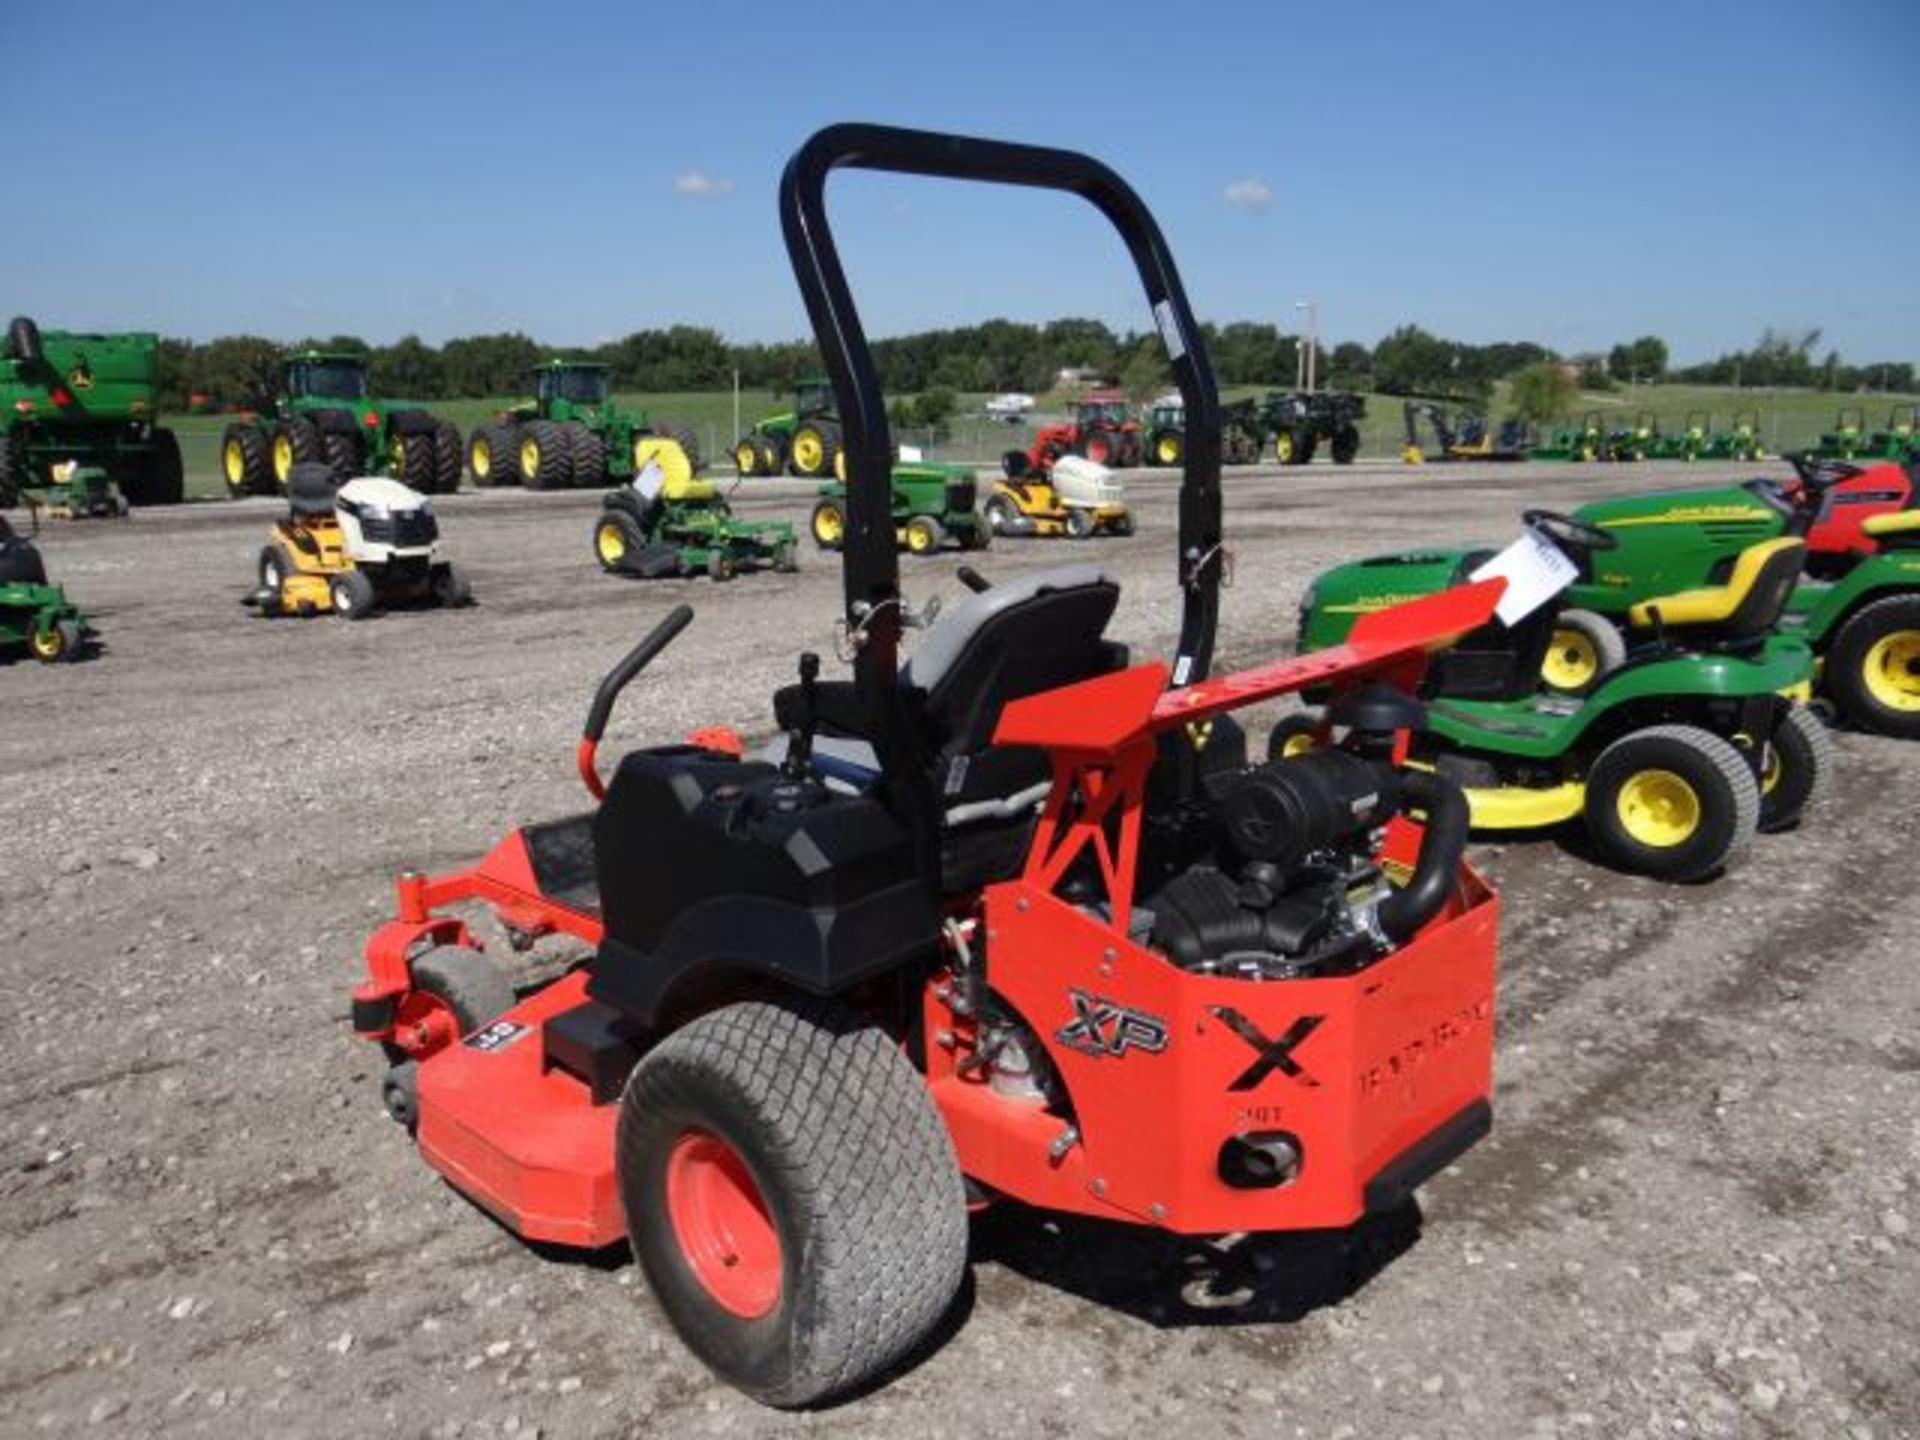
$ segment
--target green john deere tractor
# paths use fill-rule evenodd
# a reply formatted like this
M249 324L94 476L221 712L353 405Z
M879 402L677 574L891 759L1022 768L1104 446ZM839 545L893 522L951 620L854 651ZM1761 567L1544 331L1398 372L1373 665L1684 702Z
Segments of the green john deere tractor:
M748 433L737 440L731 453L739 476L777 476L786 471L803 478L819 478L837 474L842 451L841 428L831 383L823 376L804 377L796 386L794 408L761 418Z
M1664 443L1656 415L1651 410L1640 410L1630 423L1623 423L1608 430L1603 439L1601 458L1610 462L1631 463L1657 457Z
M1760 437L1760 415L1756 409L1735 410L1729 429L1715 431L1708 416L1708 439L1698 458L1710 460L1732 460L1756 462L1765 458L1764 445Z
M1176 396L1155 403L1148 408L1141 426L1145 439L1143 463L1151 468L1181 465L1185 452L1185 408ZM1262 430L1258 401L1250 397L1222 404L1221 458L1224 465L1256 464L1260 458Z
M1811 453L1816 459L1852 460L1863 455L1866 451L1868 437L1864 410L1860 407L1844 407L1839 411L1832 429L1821 433Z
M107 509L117 512L120 498L134 506L179 504L184 494L181 454L173 431L154 424L158 337L153 333L87 334L41 330L23 316L10 322L0 354L0 507L14 506L23 490L68 486L53 476L56 465L86 470L87 497L105 480ZM91 498L82 499L83 513L99 513Z
M951 541L962 550L985 549L991 543L991 531L975 508L977 484L972 467L926 462L895 463L892 468L892 513L897 547L917 556L938 552ZM846 529L846 490L843 480L837 479L820 487L809 525L819 548L833 552L841 549Z
M1687 413L1684 424L1679 430L1670 432L1657 430L1646 458L1664 460L1697 461L1705 455L1712 432L1711 414L1704 410L1692 410Z
M622 408L611 396L611 369L604 364L554 359L530 371L533 396L475 429L468 440L467 464L478 485L522 484L531 489L598 487L628 481L654 460L681 481L697 473L701 465L696 438L690 429L655 427L643 412Z
M1537 460L1591 463L1601 458L1606 442L1606 434L1599 411L1590 411L1578 421L1564 422L1550 431L1544 443L1532 447L1527 458Z
M1361 441L1358 423L1366 415L1364 398L1356 394L1327 391L1275 391L1268 392L1257 405L1255 415L1263 443L1270 442L1273 459L1283 465L1309 464L1321 443L1327 443L1335 464L1348 465L1357 456Z
M1920 406L1906 404L1892 407L1885 427L1870 434L1862 447L1861 458L1905 462L1920 461Z
M364 474L385 474L422 493L450 493L457 489L463 465L458 430L415 402L370 397L366 356L307 350L288 355L283 361L280 385L268 414L248 414L225 427L220 449L221 469L230 497L283 492L295 464L327 463L340 481Z

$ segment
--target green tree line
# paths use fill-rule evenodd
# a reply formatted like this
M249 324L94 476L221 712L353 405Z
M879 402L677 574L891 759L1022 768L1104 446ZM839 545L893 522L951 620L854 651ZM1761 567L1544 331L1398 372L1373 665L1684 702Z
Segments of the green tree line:
M610 365L617 389L676 393L726 389L737 373L743 388L782 391L821 366L812 341L733 344L710 328L682 325L633 333L594 347L551 347L519 332L455 338L435 347L411 335L385 346L344 335L305 338L291 347L257 336L230 336L202 342L165 338L160 351L160 402L166 409L185 409L194 399L213 407L261 407L274 393L280 359L288 347L365 354L376 393L425 401L520 394L531 366L550 357L595 360ZM1569 363L1588 389L1667 378L1754 386L1823 385L1836 389L1911 389L1913 364L1846 365L1831 351L1822 363L1812 360L1819 330L1786 336L1769 329L1754 348L1670 372L1666 342L1650 335L1616 345L1609 354L1566 357L1530 341L1465 344L1406 324L1371 347L1351 340L1321 345L1316 374L1324 387L1482 402L1497 384L1534 365ZM1157 335L1114 330L1099 320L1069 317L1038 324L1001 320L877 340L873 349L885 386L894 393L1040 391L1052 388L1059 371L1071 367L1097 370L1142 397L1168 381ZM1267 323L1235 322L1202 326L1218 377L1225 385L1290 387L1299 371L1301 339Z

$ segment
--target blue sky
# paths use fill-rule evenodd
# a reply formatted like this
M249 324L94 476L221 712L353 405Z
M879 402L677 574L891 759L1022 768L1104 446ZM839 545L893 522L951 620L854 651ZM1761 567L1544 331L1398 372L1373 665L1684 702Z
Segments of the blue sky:
M1326 336L1372 341L1405 319L1462 340L1535 339L1570 353L1655 331L1686 361L1748 344L1763 326L1817 327L1852 360L1920 358L1917 0L1447 4L967 4L521 3L19 2L4 8L0 133L8 136L0 308L68 327L154 328L182 335L356 333L376 341L520 329L556 343L588 342L678 321L712 325L733 339L793 338L806 330L774 218L774 183L790 150L820 123L862 118L1089 149L1127 175L1157 212L1202 316L1296 324L1295 300L1316 298ZM853 174L833 182L834 219L871 332L885 334L987 318L1089 314L1140 329L1147 321L1116 241L1078 201Z

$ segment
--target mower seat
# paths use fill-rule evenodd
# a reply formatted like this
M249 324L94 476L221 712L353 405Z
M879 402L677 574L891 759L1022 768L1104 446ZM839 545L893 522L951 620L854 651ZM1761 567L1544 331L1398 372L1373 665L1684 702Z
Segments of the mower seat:
M992 737L1006 703L1124 668L1128 652L1103 636L1118 600L1119 586L1094 564L1075 564L1038 570L966 596L941 613L898 675L927 752L934 758L934 785L944 807L943 880L948 891L968 890L1010 872L1018 864L1050 775L1043 752L1026 747L993 746ZM827 682L815 687L820 733L863 742L859 707L850 682ZM801 714L801 688L794 684L775 693L775 715L783 730L797 727ZM857 758L845 744L834 747L835 759Z
M19 536L4 516L0 516L0 584L46 585L47 577L43 561L36 547L28 540Z
M332 468L328 465L303 463L292 467L288 475L287 490L290 517L297 521L307 521L332 517L335 510L337 485Z
M718 494L718 488L713 480L677 475L669 476L664 480L661 495L666 501L674 503L703 503L712 501Z
M1761 635L1777 624L1807 559L1805 539L1782 537L1755 544L1740 553L1726 582L1636 603L1629 611L1630 624L1637 628L1683 629L1723 640L1746 640Z

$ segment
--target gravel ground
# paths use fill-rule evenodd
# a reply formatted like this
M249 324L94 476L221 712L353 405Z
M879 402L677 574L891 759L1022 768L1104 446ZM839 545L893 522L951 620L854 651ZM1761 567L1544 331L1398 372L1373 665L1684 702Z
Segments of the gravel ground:
M592 496L491 493L439 502L450 551L471 570L479 607L346 623L259 620L238 606L273 507L259 500L44 531L49 568L96 617L109 649L91 664L0 669L9 722L0 738L0 972L12 995L0 1081L0 1433L334 1434L1135 1434L1166 1423L1230 1436L1919 1434L1920 1048L1910 938L1920 927L1913 749L1843 734L1837 795L1802 833L1762 839L1743 872L1694 890L1614 877L1551 841L1478 851L1505 897L1496 1136L1423 1191L1424 1212L1354 1234L1203 1245L1012 1211L977 1223L972 1286L936 1347L892 1384L820 1416L775 1415L715 1384L665 1330L625 1257L589 1262L525 1247L437 1181L378 1107L378 1055L349 1034L346 998L397 868L459 864L516 823L580 808L570 755L593 681L670 604L691 600L698 622L623 703L608 744L669 738L699 722L770 730L769 697L803 646L829 653L838 571L809 552L799 575L646 585L601 577L587 552ZM1710 478L1716 467L1638 467L1576 480L1564 467L1365 467L1234 474L1228 496L1239 578L1224 607L1223 660L1250 663L1287 642L1301 588L1326 563L1424 538L1504 538L1519 506ZM1097 552L1126 582L1116 632L1143 653L1166 653L1174 625L1171 479L1133 476L1142 533L1095 549L1002 543L983 563L1000 573ZM804 514L806 486L781 482L742 501L748 514ZM956 592L950 557L911 565L912 593Z

